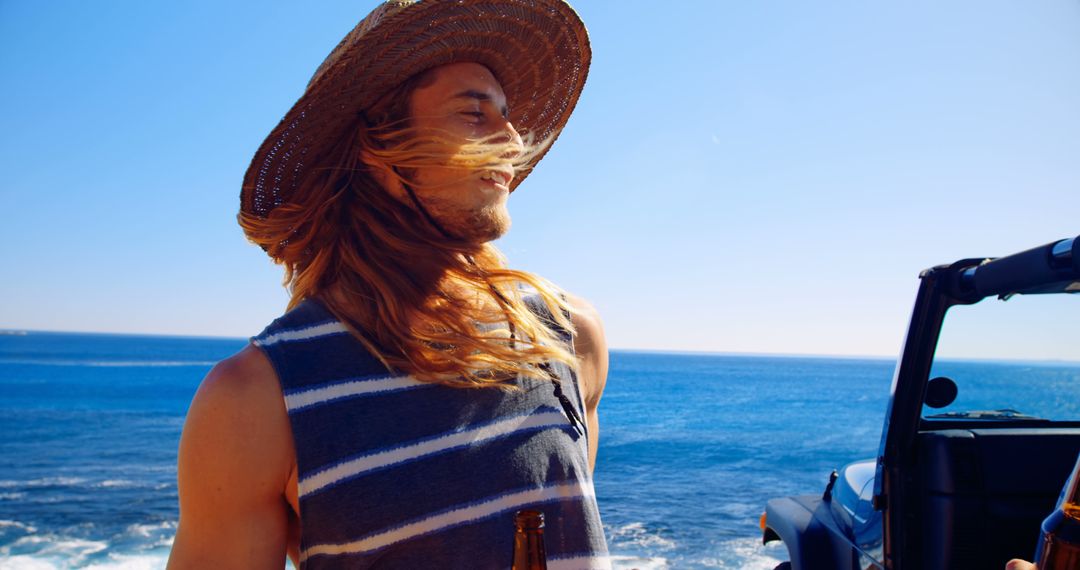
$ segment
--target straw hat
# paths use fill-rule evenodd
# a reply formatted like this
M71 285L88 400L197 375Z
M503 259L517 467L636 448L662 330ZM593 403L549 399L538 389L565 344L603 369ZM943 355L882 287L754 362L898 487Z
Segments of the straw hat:
M241 212L265 218L274 207L290 201L313 165L318 165L328 151L356 124L360 113L385 93L416 73L453 62L476 62L487 67L503 87L511 110L510 120L519 131L531 133L537 141L558 137L576 103L587 75L591 54L586 28L574 10L562 0L390 0L379 6L349 33L318 68L305 91L258 149L245 175L241 195ZM526 177L528 169L512 182L511 191Z

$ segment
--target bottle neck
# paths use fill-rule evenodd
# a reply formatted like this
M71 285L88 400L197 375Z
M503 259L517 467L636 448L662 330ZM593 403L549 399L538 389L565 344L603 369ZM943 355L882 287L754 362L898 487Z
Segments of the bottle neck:
M1078 457L1077 462L1073 470L1064 495L1062 505L1062 509L1065 515L1071 518L1080 520L1080 457Z
M514 519L515 527L518 532L530 532L537 531L542 532L544 525L544 518L542 512L533 510L523 510L517 512Z
M543 570L547 569L543 535L544 521L542 512L529 510L525 510L515 513L515 527L514 552L512 570Z

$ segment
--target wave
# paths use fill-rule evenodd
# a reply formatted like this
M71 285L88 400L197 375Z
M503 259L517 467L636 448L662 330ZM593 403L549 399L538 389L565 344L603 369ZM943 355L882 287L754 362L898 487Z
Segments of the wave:
M69 560L47 556L27 555L5 556L0 553L0 566L6 570L67 570L77 568L85 570L158 570L165 567L168 559L168 554L164 552L159 554L131 555L110 553L104 561L85 564Z
M644 523L638 522L633 522L617 528L609 529L609 542L613 545L617 545L621 548L646 549L650 551L657 550L671 550L677 547L675 541L663 536L660 531L647 529Z
M117 479L115 480L108 480L102 481L93 485L94 487L109 488L124 488L143 487L147 486L146 484L124 479Z
M28 488L54 486L74 486L81 485L89 481L85 478L65 477L47 477L43 478L23 481L13 480L0 480L0 488L16 488L14 487Z
M772 570L788 557L784 546L778 543L762 545L759 539L750 537L725 540L712 543L705 552L689 551L666 536L664 532L648 528L645 523L635 522L615 528L607 528L613 570L647 570L729 568L745 570Z
M94 360L72 359L43 359L21 358L0 358L0 363L7 364L85 367L203 367L216 365L217 361L211 361L201 360L197 361L173 360L149 361L129 360Z
M0 521L0 533L6 528L14 528L29 533L0 548L0 568L7 570L66 570L74 568L104 570L147 570L164 568L172 545L176 527L175 520L154 524L131 524L120 538L135 539L136 544L123 552L112 550L116 546L107 541L73 537L47 533L37 535L34 527L15 521Z
M37 531L36 527L17 521L10 520L0 520L0 533L7 529L12 529L21 530L27 533L33 533Z
M131 537L146 539L155 538L160 542L162 538L167 538L167 542L171 545L173 536L177 528L177 521L164 521L156 524L134 524L130 525L125 529L124 534Z
M63 496L53 496L47 491L42 495L42 489L57 488L57 491L79 489L98 489L106 491L133 490L148 490L159 491L175 489L175 482L159 482L155 480L140 480L118 479L93 480L88 478L68 477L47 477L38 479L24 480L0 480L0 501L10 501L26 499L29 491L34 502L44 503L65 500Z
M62 564L59 568L84 566L90 556L104 552L110 547L106 541L71 538L59 538L53 535L43 535L31 534L22 537L10 544L0 548L0 555L10 559L0 558L1 566L5 568L17 567L9 560L13 559L23 567L32 568L41 567L42 562ZM13 556L9 553L18 553Z
M754 538L740 538L727 541L721 543L721 549L731 553L734 557L736 566L726 566L735 567L747 570L772 570L777 565L788 558L786 550L780 543L773 543L767 547L761 544L760 539Z
M665 570L672 568L667 559L660 557L642 557L618 555L612 555L610 559L612 566L612 570Z
M0 549L0 568L15 570L67 570L77 568L104 570L147 570L165 567L176 529L176 521L166 521L158 523L129 525L124 533L125 537L141 539L133 552L109 552L110 545L104 541L64 538L53 535L27 535ZM618 548L613 548L611 560L613 570L671 570L677 568L736 568L744 570L771 570L785 558L782 545L762 546L756 538L739 538L715 543L713 552L704 553L657 555L652 548L641 554L620 553ZM639 522L620 527L621 536L631 536L655 547L655 533L650 532ZM0 521L0 532L6 526L27 530L32 533L35 529L17 521ZM672 541L663 539L662 543L673 545Z

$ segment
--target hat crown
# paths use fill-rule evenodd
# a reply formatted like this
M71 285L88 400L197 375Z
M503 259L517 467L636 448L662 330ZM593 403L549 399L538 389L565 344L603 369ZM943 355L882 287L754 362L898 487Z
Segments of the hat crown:
M363 37L379 26L386 18L400 12L410 6L417 3L417 0L388 0L378 6L355 26L335 47L315 71L308 83L306 89L310 90L336 63L344 57L349 47L357 43Z

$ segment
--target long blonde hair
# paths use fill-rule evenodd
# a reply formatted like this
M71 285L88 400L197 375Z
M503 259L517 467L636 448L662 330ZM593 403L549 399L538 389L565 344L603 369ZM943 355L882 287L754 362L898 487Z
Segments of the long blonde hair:
M317 298L347 326L358 340L391 370L409 373L418 379L456 386L506 386L505 379L517 375L546 378L542 368L551 360L578 367L571 348L559 337L558 328L572 333L568 304L552 284L528 272L508 268L500 252L488 242L480 245L447 235L419 205L405 205L382 186L360 156L366 151L397 173L431 165L467 170L481 168L492 161L506 161L506 143L485 140L456 145L456 151L448 155L446 139L436 136L420 136L408 126L408 101L412 91L426 79L423 73L408 80L382 98L338 144L289 201L274 208L265 219L242 212L237 218L249 239L285 268L285 283L291 294L290 309L307 298ZM540 316L526 305L523 286L533 289L548 309ZM514 163L525 164L546 142L516 149Z

